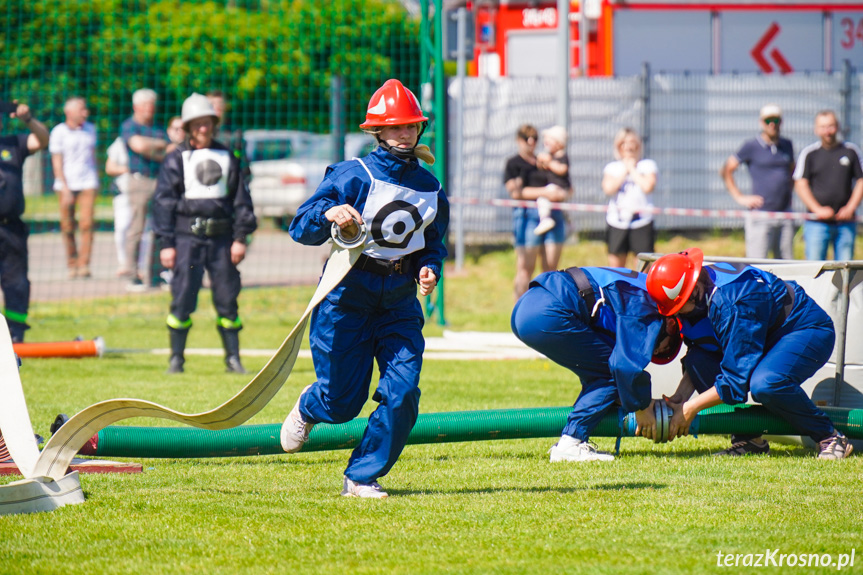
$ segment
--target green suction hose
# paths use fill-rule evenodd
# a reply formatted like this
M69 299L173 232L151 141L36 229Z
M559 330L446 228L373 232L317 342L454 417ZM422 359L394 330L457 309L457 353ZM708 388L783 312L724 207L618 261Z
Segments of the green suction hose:
M202 458L278 454L283 453L279 443L280 424L242 426L225 431L210 431L194 428L109 426L99 432L95 456L154 458ZM571 407L557 407L434 413L421 414L408 439L408 444L440 443L549 437L558 437L566 422ZM690 430L692 434L752 434L799 435L788 423L760 406L730 406L720 405L701 412L696 418ZM317 424L302 452L351 449L358 444L367 424L366 418L339 425ZM611 412L604 416L592 434L596 437L633 437L635 430L634 415ZM850 438L863 439L863 411L838 408L822 408L833 422L836 428Z

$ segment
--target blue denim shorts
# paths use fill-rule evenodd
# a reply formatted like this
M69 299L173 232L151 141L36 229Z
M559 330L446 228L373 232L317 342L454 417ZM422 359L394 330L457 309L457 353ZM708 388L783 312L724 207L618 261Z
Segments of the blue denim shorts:
M515 208L513 212L514 242L516 248L527 247L535 247L549 243L561 244L565 242L567 233L566 228L566 219L564 213L559 210L552 211L552 217L557 225L551 230L539 236L535 235L533 231L540 221L538 211L534 208Z

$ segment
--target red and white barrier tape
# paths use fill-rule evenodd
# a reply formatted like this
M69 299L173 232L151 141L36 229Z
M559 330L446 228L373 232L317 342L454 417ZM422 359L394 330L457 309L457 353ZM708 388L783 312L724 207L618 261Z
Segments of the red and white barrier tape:
M679 208L663 208L653 207L639 212L661 215L715 218L742 218L750 217L755 219L774 220L817 220L814 214L801 212L774 212L755 210ZM450 198L450 203L468 205L487 205L501 207L512 207L531 208L536 206L536 201L505 199L494 199L486 200L475 198ZM554 203L554 208L566 211L603 213L608 210L608 206L604 204ZM863 217L857 217L856 221L863 222Z

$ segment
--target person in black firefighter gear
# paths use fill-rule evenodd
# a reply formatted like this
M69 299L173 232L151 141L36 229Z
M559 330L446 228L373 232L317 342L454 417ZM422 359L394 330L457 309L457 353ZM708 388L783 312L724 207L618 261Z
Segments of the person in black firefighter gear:
M193 94L183 102L181 115L187 140L166 156L159 173L153 208L155 231L161 244L160 257L162 265L174 271L171 283L172 301L167 320L171 349L168 373L181 373L184 369L184 351L188 333L192 324L190 315L196 309L198 292L202 284L204 269L209 274L213 301L217 314L217 325L226 353L225 361L228 372L247 373L240 361L238 331L242 329L237 300L241 287L241 280L237 266L246 256L246 237L256 229L257 224L249 191L241 175L239 161L226 147L213 139L218 118L212 105L204 95Z
M28 225L21 220L25 207L23 164L27 157L46 148L49 142L49 133L44 124L34 118L28 106L15 101L11 103L0 102L0 131L6 118L16 118L28 128L28 133L0 136L0 286L5 306L2 310L13 342L23 342L25 332L29 327L27 321L30 299L30 282L28 278L28 251L27 242L29 234Z

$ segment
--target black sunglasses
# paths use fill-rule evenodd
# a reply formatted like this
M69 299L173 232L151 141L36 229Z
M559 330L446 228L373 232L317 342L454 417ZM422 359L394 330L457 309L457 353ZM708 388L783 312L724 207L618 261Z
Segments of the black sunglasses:
M766 124L774 124L778 125L782 123L782 119L778 117L767 117L769 118L764 118L763 121Z

